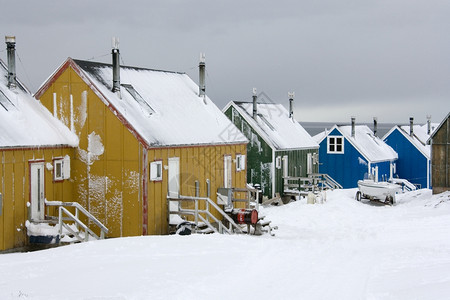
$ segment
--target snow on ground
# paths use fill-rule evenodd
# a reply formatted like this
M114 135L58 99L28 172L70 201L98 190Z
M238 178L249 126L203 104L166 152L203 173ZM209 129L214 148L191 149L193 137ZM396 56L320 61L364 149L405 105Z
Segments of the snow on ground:
M206 299L448 299L450 292L450 192L433 196L429 190L421 190L397 196L398 204L393 207L354 200L356 189L329 191L326 204L309 205L303 200L278 207L268 207L263 212L279 229L274 237L267 235L259 236L227 235L153 236L113 239L68 246L36 252L0 255L0 299Z

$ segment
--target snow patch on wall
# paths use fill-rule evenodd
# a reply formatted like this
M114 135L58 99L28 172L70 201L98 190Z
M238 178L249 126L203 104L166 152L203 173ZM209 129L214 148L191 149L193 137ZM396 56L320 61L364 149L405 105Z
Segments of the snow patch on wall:
M261 163L261 189L263 193L264 193L271 188L272 184L272 163L270 162L268 163Z
M78 153L80 157L80 160L87 165L91 165L96 161L98 160L100 155L101 156L104 152L104 147L101 140L101 137L94 132L96 131L93 131L88 137L88 147L87 151L82 149L78 148Z
M135 171L125 171L124 188L124 189L129 190L138 190L139 186L139 182L140 178L139 173Z
M362 165L367 166L367 162L363 159L360 157L358 157L358 161L360 165Z
M77 109L77 115L75 119L76 124L77 123L79 131L77 133L79 136L81 130L84 126L86 122L87 116L87 91L83 91L81 94L81 102Z

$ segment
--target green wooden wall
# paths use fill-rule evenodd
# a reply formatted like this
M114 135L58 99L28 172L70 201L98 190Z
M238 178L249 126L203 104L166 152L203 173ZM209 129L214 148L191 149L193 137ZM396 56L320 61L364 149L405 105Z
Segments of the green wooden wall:
M262 189L263 195L271 197L273 196L272 187L272 150L269 146L256 132L234 108L230 106L225 112L225 114L247 138L250 142L247 146L247 182L251 184L260 184Z

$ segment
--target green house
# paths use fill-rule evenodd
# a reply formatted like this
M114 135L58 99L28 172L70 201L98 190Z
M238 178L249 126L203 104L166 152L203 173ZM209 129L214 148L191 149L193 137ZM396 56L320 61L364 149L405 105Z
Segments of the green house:
M284 183L283 178L288 176L303 177L309 174L318 172L317 158L319 146L299 123L293 118L292 103L292 98L289 112L282 104L268 103L257 103L255 94L252 102L240 102L232 101L227 104L223 110L225 114L247 138L249 142L247 149L247 183L254 185L260 185L263 195L270 198L278 194L283 197L284 191Z

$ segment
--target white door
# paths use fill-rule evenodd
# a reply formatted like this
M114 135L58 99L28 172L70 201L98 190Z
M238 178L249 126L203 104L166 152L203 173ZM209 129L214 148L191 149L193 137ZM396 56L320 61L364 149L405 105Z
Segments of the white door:
M308 153L307 156L307 174L312 174L313 172L313 157L312 153Z
M288 156L286 155L284 155L282 159L283 171L283 177L288 177Z
M232 186L232 157L227 155L225 156L224 157L224 187L227 188L231 188Z
M31 189L30 187L31 201L31 220L44 220L45 217L44 210L44 163L31 163L30 166L30 183Z
M179 196L180 186L180 181L179 158L177 157L173 157L168 159L168 193L169 197L176 198L180 197Z

